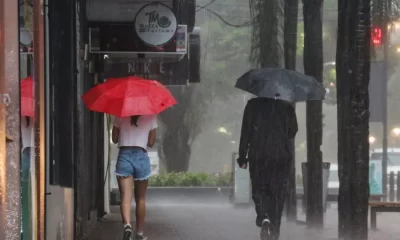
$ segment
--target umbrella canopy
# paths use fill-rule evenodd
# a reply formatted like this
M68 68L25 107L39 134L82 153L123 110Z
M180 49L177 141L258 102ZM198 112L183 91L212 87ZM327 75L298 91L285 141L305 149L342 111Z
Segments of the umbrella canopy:
M177 102L168 89L160 83L156 81L144 79L137 77L128 77L122 78L108 79L105 83L95 86L82 96L82 98L89 110L98 112L107 113L119 117L124 117L138 115L142 115L157 114L176 104Z
M237 80L235 87L253 94L260 97L270 98L295 102L314 100L323 100L325 96L326 91L322 84L318 82L312 77L294 71L278 68L264 68L260 69L254 69L247 72Z
M32 77L28 76L28 77L22 80L21 83L21 115L24 116L34 117L34 83Z

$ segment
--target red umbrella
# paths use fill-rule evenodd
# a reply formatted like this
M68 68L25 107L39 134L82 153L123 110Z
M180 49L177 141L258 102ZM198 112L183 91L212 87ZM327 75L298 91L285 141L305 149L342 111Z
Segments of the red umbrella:
M142 115L157 114L176 104L177 102L168 89L163 85L156 81L143 79L138 77L129 77L125 78L108 79L105 83L97 85L84 94L82 98L89 110L99 112L108 113L118 117L122 117L138 115Z
M34 115L34 83L32 77L28 76L28 77L22 80L21 83L21 114L22 116L26 116L33 117Z

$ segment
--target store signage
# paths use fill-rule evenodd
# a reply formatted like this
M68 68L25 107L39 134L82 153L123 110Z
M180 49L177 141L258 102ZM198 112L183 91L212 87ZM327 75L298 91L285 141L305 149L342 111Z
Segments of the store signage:
M33 48L32 44L33 40L33 34L26 28L22 27L21 29L20 27L20 52L23 53L31 53L33 52Z
M151 75L168 74L168 70L164 68L166 67L164 62L153 62L136 60L126 59L113 59L105 62L104 70L104 74L106 78L111 77L124 77L134 75Z
M134 25L137 36L146 44L152 46L161 46L166 44L172 40L175 36L178 26L176 17L172 10L166 5L161 3L155 2L144 6L137 12Z
M131 76L139 76L144 78L149 79L157 80L166 85L179 85L186 84L189 77L188 65L187 61L172 62L152 61L146 61L135 59L106 59L104 63L104 71L102 74L104 79L111 78L117 78Z

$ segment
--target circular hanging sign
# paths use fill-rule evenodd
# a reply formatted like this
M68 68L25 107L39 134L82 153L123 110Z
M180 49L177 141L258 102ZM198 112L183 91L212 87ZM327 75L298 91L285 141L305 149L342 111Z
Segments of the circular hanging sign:
M144 6L138 11L135 17L135 30L138 37L146 44L153 46L161 46L171 41L174 37L178 26L176 17L172 10L166 5L161 3L155 2Z
M20 43L25 46L30 46L32 44L33 40L33 36L32 34L27 28L23 27L21 28L20 29Z

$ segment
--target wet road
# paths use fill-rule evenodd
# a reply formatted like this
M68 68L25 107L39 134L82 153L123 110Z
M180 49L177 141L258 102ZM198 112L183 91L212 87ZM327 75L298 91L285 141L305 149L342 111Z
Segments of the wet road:
M181 205L177 204L150 204L148 208L146 232L150 240L254 240L259 239L259 230L254 224L254 213L253 209L236 209L227 204L212 205L190 204ZM337 239L337 210L333 208L329 210L326 219L326 225L323 231L318 233L307 230L302 226L292 223L283 223L281 240L328 240ZM112 213L105 217L97 226L89 240L122 240L122 225L118 207L112 207ZM400 219L400 214L395 213L378 215L378 226L379 230L375 232L370 231L370 240L396 240L400 239L400 229L396 226ZM300 214L300 219L305 217Z

